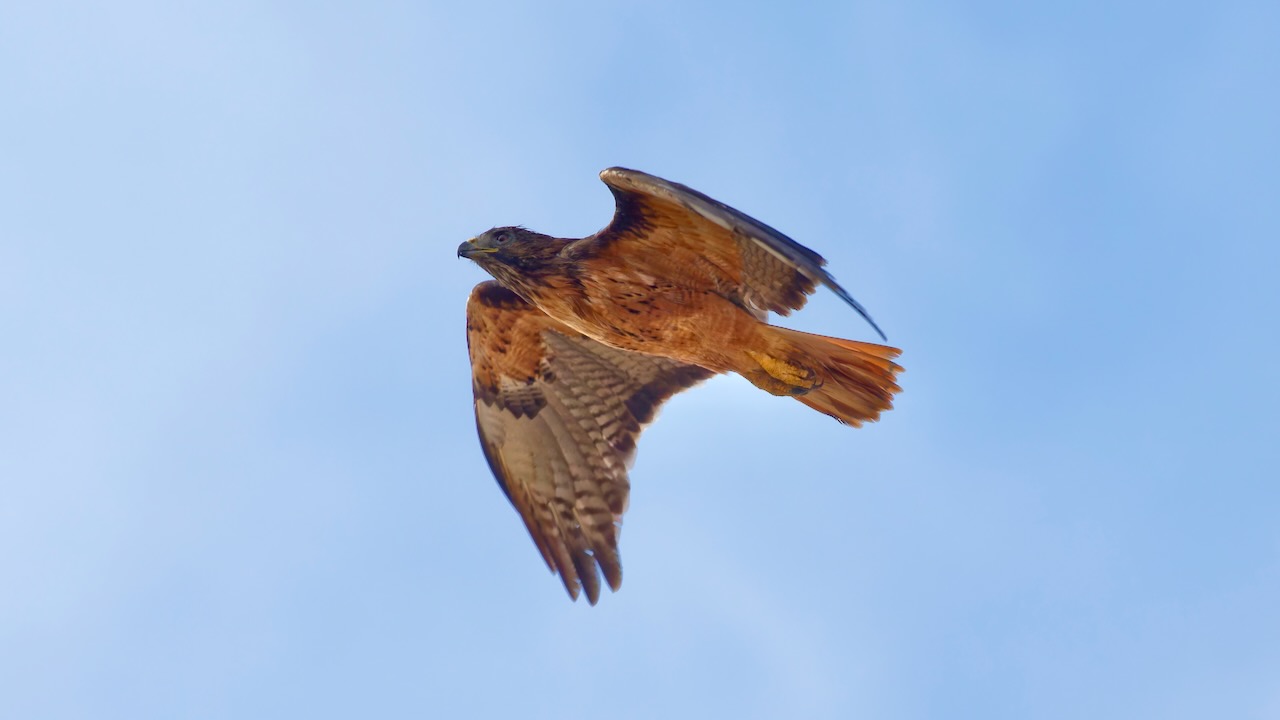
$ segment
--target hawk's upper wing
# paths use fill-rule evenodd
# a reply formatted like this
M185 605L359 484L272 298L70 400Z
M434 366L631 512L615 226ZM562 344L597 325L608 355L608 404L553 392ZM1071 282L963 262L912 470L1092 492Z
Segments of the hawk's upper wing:
M713 372L671 360L613 349L563 326L494 281L476 286L467 305L467 335L472 368L477 425L485 455L502 489L519 512L540 552L575 600L582 588L593 605L601 592L597 564L614 591L621 585L621 568L617 548L619 524L630 494L627 468L633 458L637 436L662 402L677 392L711 376Z
M769 310L784 315L801 307L820 282L860 313L884 339L884 335L863 307L824 270L825 260L818 254L768 226L693 189L642 172L621 168L608 168L600 176L614 194L617 207L613 221L603 231L585 241L602 253L616 253L619 261L628 262L644 256L660 263L663 271L710 283L711 287L761 317Z

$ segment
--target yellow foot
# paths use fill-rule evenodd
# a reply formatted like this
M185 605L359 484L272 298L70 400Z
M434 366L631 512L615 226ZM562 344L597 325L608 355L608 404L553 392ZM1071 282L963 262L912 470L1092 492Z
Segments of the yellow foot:
M775 395L795 395L804 394L820 384L816 374L811 370L759 352L748 350L747 354L759 365L761 370L743 374L747 379L759 387Z

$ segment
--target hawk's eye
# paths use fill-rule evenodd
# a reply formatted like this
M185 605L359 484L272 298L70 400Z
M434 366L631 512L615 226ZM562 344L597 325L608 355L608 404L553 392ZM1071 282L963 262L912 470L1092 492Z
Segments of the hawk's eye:
M509 239L508 233L503 232L495 235L495 242L499 244L505 244Z

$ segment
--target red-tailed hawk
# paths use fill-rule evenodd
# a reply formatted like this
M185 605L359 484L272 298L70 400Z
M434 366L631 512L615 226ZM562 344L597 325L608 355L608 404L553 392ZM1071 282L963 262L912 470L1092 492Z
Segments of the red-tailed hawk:
M810 334L768 325L768 311L784 315L801 308L819 283L829 288L879 330L864 309L823 268L824 258L769 227L690 188L637 171L611 167L600 174L616 199L616 214L608 227L584 239L559 239L516 227L494 228L462 244L457 253L476 262L496 279L476 286L467 305L467 328L477 425L486 458L502 489L520 514L543 557L575 600L582 590L593 605L600 595L599 570L613 591L622 583L617 536L629 493L628 470L639 434L663 400L717 373L735 372L769 393L791 397L846 424L877 420L898 390L896 348Z

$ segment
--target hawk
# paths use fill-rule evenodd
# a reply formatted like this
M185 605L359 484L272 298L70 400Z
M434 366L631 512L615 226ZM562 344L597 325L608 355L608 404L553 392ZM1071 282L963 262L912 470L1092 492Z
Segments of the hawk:
M867 311L824 270L824 258L761 222L688 187L631 169L609 168L599 175L615 196L616 212L608 227L582 240L556 238L518 227L496 227L459 245L458 255L474 261L495 279L475 286L467 305L467 338L472 370L476 423L486 459L501 488L520 515L543 558L575 601L582 591L593 606L600 596L600 573L614 592L621 586L618 532L629 494L628 468L635 455L637 437L665 399L714 375L733 371L770 394L791 397L841 422L857 426L891 408L899 350L886 346L809 334L767 324L768 312L784 315L801 308L820 283L850 305L884 338Z

